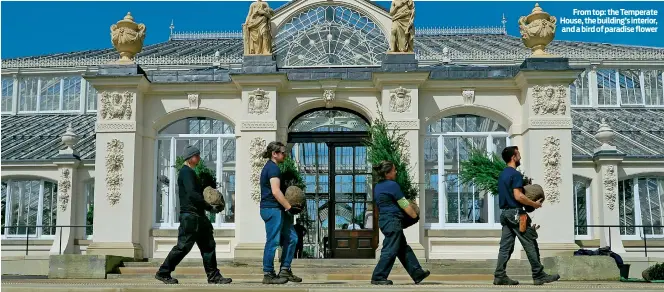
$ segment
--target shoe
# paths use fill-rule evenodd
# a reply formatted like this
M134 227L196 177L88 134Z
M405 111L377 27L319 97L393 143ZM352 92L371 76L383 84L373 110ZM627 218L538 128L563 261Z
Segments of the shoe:
M494 277L493 285L518 285L519 283L519 282L510 278L506 276L502 277Z
M228 284L232 282L232 279L230 278L225 278L220 274L218 274L213 277L209 279L208 278L208 283L211 284Z
M554 274L552 275L545 275L545 276L533 279L534 286L535 285L542 285L546 283L549 283L557 281L561 278L560 277L558 274Z
M293 282L302 282L302 280L301 278L294 275L291 270L282 269L284 270L280 270L278 277L282 278L286 278L288 281Z
M415 284L419 284L421 282L430 275L430 271L428 270L421 270L421 271L418 276L414 279Z
M156 279L166 284L177 284L179 283L177 279L173 278L169 275L162 275L158 273L156 274L155 275L155 279Z
M286 278L282 278L278 276L273 272L269 273L264 274L264 277L262 283L265 284L284 284L288 282L288 279Z
M383 280L371 280L371 284L374 285L393 285L393 282L390 280L386 280L387 279Z

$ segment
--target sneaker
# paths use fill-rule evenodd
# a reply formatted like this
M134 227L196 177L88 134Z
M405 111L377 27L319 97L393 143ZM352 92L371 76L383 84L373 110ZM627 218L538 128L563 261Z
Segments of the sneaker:
M386 280L371 280L371 284L374 285L393 285L393 282L390 280L384 279Z
M156 279L166 284L177 284L179 283L177 279L173 278L169 275L162 275L158 273L156 274L155 275L155 279Z
M502 277L494 277L493 285L518 285L519 283L519 282L510 278L506 276Z
M265 273L264 276L262 283L265 284L284 284L288 282L288 279L286 278L282 278L278 276L273 272L269 273Z
M294 275L291 270L290 270L282 269L284 270L280 270L280 272L278 276L281 278L286 278L288 281L293 282L302 282L302 280L301 278Z
M561 278L560 277L558 274L554 274L552 275L545 275L545 276L533 279L534 286L535 285L542 285L546 283L549 283L557 281Z
M415 283L415 284L419 284L421 282L430 275L430 271L428 270L421 270L421 271L417 277L413 279Z
M211 284L228 284L232 282L232 279L230 278L225 278L220 274L218 274L213 277L209 279L208 278L208 283Z

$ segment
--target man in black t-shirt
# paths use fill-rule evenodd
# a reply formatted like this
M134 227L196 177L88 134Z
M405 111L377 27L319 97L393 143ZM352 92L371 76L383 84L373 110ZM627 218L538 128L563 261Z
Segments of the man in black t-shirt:
M204 201L201 183L194 170L196 166L200 161L200 151L196 147L187 146L184 151L184 157L185 162L178 174L178 195L180 206L178 237L177 244L173 247L156 274L155 278L167 284L177 284L178 280L171 277L171 273L182 260L191 250L194 244L197 244L202 256L208 283L213 284L225 284L233 282L230 278L224 278L217 267L216 254L216 244L214 238L212 224L205 214L205 210L216 214L222 211Z
M536 232L531 232L532 224L530 219L524 209L524 206L530 206L536 209L542 207L541 200L534 202L524 195L523 184L523 178L520 172L516 170L520 163L520 154L517 146L511 146L505 148L501 155L507 166L501 173L498 179L498 184L499 206L502 211L500 217L502 229L497 265L494 275L494 285L516 285L520 283L509 278L506 273L506 266L514 250L515 238L519 239L527 255L531 268L533 280L535 285L539 285L556 281L561 277L557 274L551 275L546 274L540 261L536 238ZM522 233L519 229L519 224L520 220L527 220L526 225L526 232Z

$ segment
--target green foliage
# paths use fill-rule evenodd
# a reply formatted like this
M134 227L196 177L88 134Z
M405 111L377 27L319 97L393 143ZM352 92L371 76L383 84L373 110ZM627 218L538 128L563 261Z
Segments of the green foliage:
M644 279L646 279L649 281L651 281L664 280L664 263L660 263L650 267L643 272L648 274L649 275L645 275Z
M409 200L413 200L418 197L419 191L410 174L412 170L406 161L403 161L403 153L408 150L403 148L406 143L405 132L400 132L398 129L388 130L388 126L381 111L376 119L375 119L370 127L369 132L370 138L363 143L367 146L367 154L369 162L373 165L377 165L382 161L386 160L394 163L396 168L397 174L396 181L400 186L405 197ZM380 180L374 175L374 184Z
M470 147L469 156L467 160L461 161L460 166L459 180L463 184L474 184L477 190L490 193L494 195L498 195L498 179L500 174L507 165L496 153L488 153L484 150Z
M216 172L210 168L206 167L203 159L201 159L197 165L193 170L199 178L202 185L202 190L209 186L214 188L218 188L218 185L216 177ZM179 172L184 165L184 161L183 157L178 156L176 159L176 163L175 168Z
M297 167L296 163L290 156L286 156L284 161L278 165L281 171L281 179L282 189L284 190L290 186L296 186L304 191L306 186L302 175Z

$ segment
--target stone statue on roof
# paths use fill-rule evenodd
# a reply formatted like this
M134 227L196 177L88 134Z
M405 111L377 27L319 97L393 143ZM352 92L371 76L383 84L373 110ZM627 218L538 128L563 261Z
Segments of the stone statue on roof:
M269 7L268 3L261 0L251 3L243 28L244 54L247 55L272 55L271 17L274 15L274 11Z
M401 53L410 53L414 52L414 44L415 30L414 25L415 9L413 0L393 0L391 5L390 12L389 12L392 18L392 22L390 42L390 52Z

